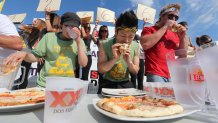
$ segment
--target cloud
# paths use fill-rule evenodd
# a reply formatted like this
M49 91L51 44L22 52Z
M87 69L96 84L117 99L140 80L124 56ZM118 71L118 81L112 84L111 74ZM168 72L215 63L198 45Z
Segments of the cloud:
M105 0L100 0L100 6L105 6L106 3Z
M186 0L187 4L193 9L191 10L197 11L201 8L202 4L199 4L203 1L201 0Z
M130 0L132 6L135 7L139 4L144 4L142 5L150 6L151 7L154 3L154 1L152 0Z
M217 0L202 1L200 0L186 0L187 4L188 3L196 1L194 2L196 3L188 4L190 11L192 11L194 16L196 16L191 18L195 18L194 19L191 25L190 26L191 28L195 28L195 27L199 26L203 27L200 29L205 30L211 27L212 26L218 25L218 21L217 23L218 17L218 11L217 7L218 9L218 4Z

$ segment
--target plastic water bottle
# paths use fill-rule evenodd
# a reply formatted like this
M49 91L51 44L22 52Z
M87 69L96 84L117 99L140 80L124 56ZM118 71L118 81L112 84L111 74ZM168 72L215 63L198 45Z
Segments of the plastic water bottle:
M77 38L77 36L75 32L73 31L71 27L68 27L66 28L68 33L70 37L70 38L75 39Z

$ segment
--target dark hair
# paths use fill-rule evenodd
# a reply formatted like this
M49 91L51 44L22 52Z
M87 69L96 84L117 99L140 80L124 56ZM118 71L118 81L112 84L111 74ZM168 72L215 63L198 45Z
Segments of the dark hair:
M177 23L181 25L184 26L188 26L188 23L186 21L182 21L182 22Z
M61 19L59 15L55 13L50 13L50 22L52 27L58 29L61 27L60 24Z
M208 35L203 35L199 37L196 37L196 43L199 47L200 46L206 43L212 42L212 38Z
M115 26L117 27L115 28L123 26L130 28L136 27L138 30L138 19L136 15L133 10L127 10L129 11L125 11L123 14L122 12L118 18L117 18Z
M82 26L85 28L89 28L87 29L91 30L91 26L90 23L86 23Z
M141 38L141 36L137 34L136 34L134 38L134 40L135 40L139 41Z
M102 25L99 30L98 35L99 39L102 39L102 34L101 33L103 29L103 28L107 28L107 39L109 35L108 27L106 25Z

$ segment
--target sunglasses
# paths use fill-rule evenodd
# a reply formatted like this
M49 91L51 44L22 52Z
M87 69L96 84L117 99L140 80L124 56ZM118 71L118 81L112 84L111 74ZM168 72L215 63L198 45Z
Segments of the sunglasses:
M173 20L175 17L175 21L177 21L179 18L179 16L172 14L168 14L168 19Z
M213 41L200 41L200 43L199 41L200 45L208 44L212 42Z
M107 30L101 30L101 32L106 33L109 31Z

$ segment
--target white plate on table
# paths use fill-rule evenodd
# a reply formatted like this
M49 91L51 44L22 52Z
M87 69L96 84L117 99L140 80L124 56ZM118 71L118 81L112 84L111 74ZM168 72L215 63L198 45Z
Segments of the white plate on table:
M13 106L0 106L0 112L11 112L20 111L33 109L40 108L44 106L44 102L38 102L40 103L30 104L15 105ZM10 92L12 93L18 91L22 91L22 89L13 91L7 90L1 88L0 91L3 92ZM46 91L45 90L44 88L35 87L33 88L25 88L28 89L33 89L42 90Z
M0 107L0 112L11 112L20 111L34 109L39 108L44 106L44 102L40 102L42 103L30 104L19 105L13 106L4 106Z
M133 88L120 89L116 89L102 88L102 93L105 95L109 95L122 96L126 96L130 95L135 96L140 95L144 95L147 93L144 91Z
M111 118L123 121L156 121L167 120L172 119L179 118L190 115L199 111L198 109L194 109L189 107L190 106L185 107L187 106L183 106L184 108L184 112L182 113L168 116L158 117L151 118L135 117L122 116L120 115L114 114L110 112L106 111L102 109L97 106L97 102L101 99L93 99L93 104L95 109L102 114L103 114Z

